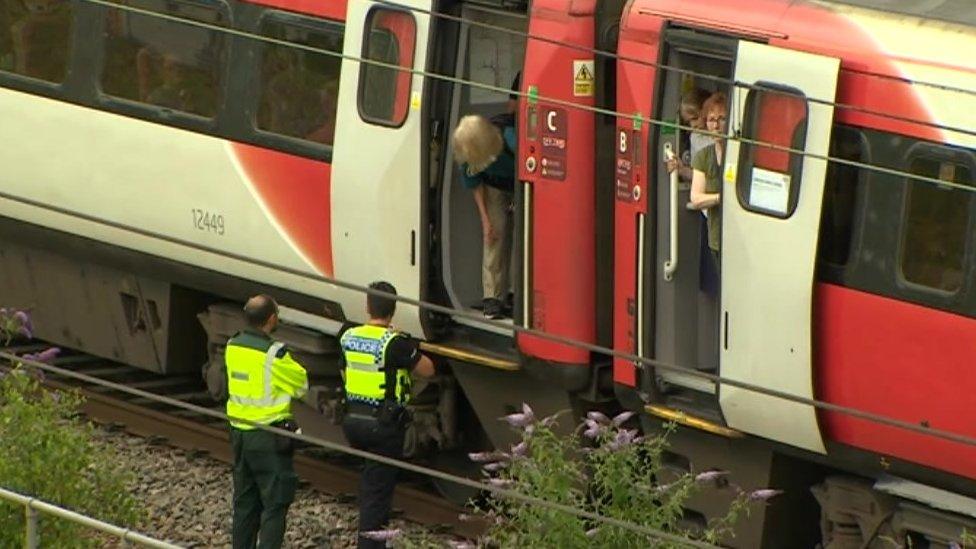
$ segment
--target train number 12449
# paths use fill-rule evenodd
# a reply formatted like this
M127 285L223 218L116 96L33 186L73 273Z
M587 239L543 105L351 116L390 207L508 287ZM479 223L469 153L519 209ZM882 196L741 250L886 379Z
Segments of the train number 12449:
M192 211L194 228L203 231L209 231L221 236L225 234L225 221L223 215L214 213L199 209L194 208Z

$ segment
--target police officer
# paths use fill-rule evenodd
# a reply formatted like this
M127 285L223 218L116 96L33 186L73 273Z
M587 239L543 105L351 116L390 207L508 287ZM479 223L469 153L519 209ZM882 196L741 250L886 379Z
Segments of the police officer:
M249 327L231 338L226 346L225 357L228 380L227 414L230 418L232 447L234 456L233 477L234 486L232 543L234 549L252 548L259 546L263 549L281 547L286 528L286 515L297 488L297 478L293 466L293 448L291 439L257 428L253 424L236 420L246 420L260 424L295 430L291 410L291 401L302 397L309 390L306 370L291 357L283 343L275 341L270 337L278 323L278 306L272 297L263 294L250 298L243 309Z
M350 328L342 334L340 341L345 362L345 387L347 410L343 423L343 430L350 444L355 448L397 459L402 458L405 430L408 418L405 406L410 395L411 373L426 377L434 376L434 366L431 360L419 351L417 343L409 337L395 331L390 324L395 311L396 302L393 298L370 294L366 297L366 311L369 318L366 324ZM388 523L398 468L366 459L361 478L359 500L359 533L382 530ZM374 282L369 288L395 296L396 289L388 282ZM385 547L384 543L359 536L358 548Z

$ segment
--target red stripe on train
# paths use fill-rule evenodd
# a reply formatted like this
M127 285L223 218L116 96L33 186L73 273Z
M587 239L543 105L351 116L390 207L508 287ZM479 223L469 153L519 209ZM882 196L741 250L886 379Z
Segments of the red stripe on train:
M286 10L301 13L327 18L340 21L345 21L347 5L347 0L243 0L247 2Z
M327 276L333 276L333 263L331 233L331 166L326 163L240 143L233 143L233 150L250 181L279 225L319 272Z
M976 353L976 319L966 317L834 285L817 284L815 320L816 324L817 382L821 398L832 403L976 438L976 408L972 404L972 390L976 385L976 369L972 366ZM821 415L824 432L830 439L856 447L959 474L976 479L976 448L855 418L845 414L826 412Z

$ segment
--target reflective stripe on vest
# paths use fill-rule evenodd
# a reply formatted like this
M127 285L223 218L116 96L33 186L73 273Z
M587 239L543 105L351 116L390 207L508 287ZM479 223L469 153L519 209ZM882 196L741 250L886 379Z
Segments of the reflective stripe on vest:
M363 325L348 330L342 337L340 343L343 350L346 364L345 379L345 389L348 400L378 405L386 399L386 376L385 365L386 351L390 342L398 334L394 331L382 326ZM395 377L394 399L403 405L410 399L410 375L406 369L397 369Z
M274 342L264 354L261 371L256 371L252 358L245 355L252 353L257 354L257 350L228 344L226 352L227 359L228 383L228 393L227 414L232 418L244 419L263 424L268 424L290 417L290 407L291 397L286 394L274 394L272 381L274 361L278 352L284 347L284 343ZM245 430L254 428L251 424L231 421L232 426ZM238 353L246 353L237 359Z

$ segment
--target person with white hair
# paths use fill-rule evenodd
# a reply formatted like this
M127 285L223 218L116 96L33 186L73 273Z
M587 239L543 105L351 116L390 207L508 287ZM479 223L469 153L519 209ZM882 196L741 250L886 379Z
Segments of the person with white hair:
M472 191L481 222L484 245L482 267L483 299L483 311L486 318L495 319L506 317L505 301L509 300L510 283L509 276L512 248L512 232L511 207L513 200L515 177L515 153L517 146L514 115L507 113L490 118L479 115L470 115L462 117L453 134L454 159L461 165L463 185Z

